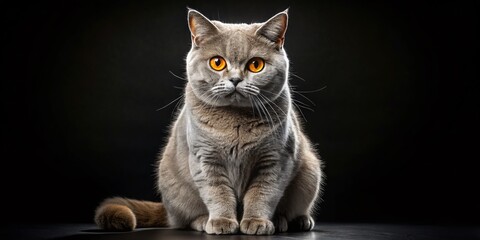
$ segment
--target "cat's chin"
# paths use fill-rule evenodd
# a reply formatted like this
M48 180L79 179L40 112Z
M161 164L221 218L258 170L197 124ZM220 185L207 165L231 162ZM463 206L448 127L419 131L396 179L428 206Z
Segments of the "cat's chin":
M242 94L236 91L223 96L218 98L213 101L209 101L206 99L204 99L204 102L209 105L216 107L252 107L249 97Z
M225 100L229 102L230 103L229 106L236 107L247 107L251 106L251 103L249 97L245 95L238 91L235 91L229 94L230 95L225 96Z

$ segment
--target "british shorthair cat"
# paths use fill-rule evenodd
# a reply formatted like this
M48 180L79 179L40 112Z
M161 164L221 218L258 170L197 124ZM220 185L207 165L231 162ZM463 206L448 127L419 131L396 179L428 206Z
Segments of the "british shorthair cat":
M230 24L210 20L196 10L188 9L188 24L191 34L192 45L186 60L188 82L185 87L184 104L171 128L167 144L159 157L158 172L158 188L162 197L162 203L120 198L110 198L102 202L96 211L95 220L99 227L109 230L131 230L137 227L160 227L189 228L211 234L231 234L238 233L264 235L288 231L309 231L314 227L313 212L321 190L322 175L321 162L308 138L303 131L298 114L293 107L289 83L289 61L283 46L288 22L288 11L280 12L264 23L242 24Z

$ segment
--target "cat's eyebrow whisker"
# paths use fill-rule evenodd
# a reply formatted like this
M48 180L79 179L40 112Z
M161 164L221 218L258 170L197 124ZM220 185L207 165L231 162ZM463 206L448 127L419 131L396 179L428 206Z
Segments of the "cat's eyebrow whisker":
M169 73L175 77L182 80L187 81L189 81L187 79L179 76L175 74L170 70L169 69Z

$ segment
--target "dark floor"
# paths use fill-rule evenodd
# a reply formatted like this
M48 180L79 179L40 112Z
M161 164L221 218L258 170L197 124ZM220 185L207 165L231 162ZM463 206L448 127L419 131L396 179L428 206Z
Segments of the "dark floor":
M332 223L319 223L312 232L291 233L287 233L270 236L252 236L240 235L216 236L198 232L167 229L139 229L132 232L118 233L99 231L95 225L91 224L61 224L39 225L18 225L2 226L0 238L2 240L13 239L17 240L24 239L31 239L86 240L106 240L110 239L121 240L128 239L143 240L152 239L156 240L167 239L205 239L209 240L224 239L228 239L243 240L247 239L264 240L269 239L276 240L299 239L344 240L350 239L361 240L431 240L480 240L480 226L435 226L413 225L378 224Z

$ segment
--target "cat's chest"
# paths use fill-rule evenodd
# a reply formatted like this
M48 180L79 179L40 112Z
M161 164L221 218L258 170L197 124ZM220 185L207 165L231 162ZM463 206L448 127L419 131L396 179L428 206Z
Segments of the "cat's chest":
M220 112L207 115L198 115L191 117L189 122L190 130L189 138L195 142L208 144L225 153L234 156L253 148L262 142L271 132L271 127L265 122L260 119L244 116L240 114L233 114L230 112Z

